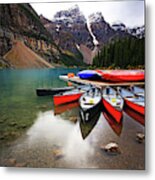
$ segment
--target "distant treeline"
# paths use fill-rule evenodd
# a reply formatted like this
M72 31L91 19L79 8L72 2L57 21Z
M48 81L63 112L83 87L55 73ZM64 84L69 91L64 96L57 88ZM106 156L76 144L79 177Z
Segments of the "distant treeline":
M138 65L144 66L145 60L145 38L139 39L131 37L128 37L123 39L118 39L104 46L93 59L93 66L100 67L110 67L114 68L116 67L123 68L127 68L135 66L135 67L140 66Z

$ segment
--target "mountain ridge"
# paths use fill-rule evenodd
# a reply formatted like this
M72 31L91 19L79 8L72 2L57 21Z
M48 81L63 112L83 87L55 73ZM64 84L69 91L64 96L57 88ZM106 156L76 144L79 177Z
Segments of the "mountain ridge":
M122 24L118 24L110 25L104 18L101 12L92 13L88 18L88 20L84 17L83 13L80 10L78 6L76 6L65 10L59 11L55 14L53 19L49 20L48 20L42 16L41 17L42 21L49 32L54 35L55 39L55 42L61 47L65 49L70 49L72 53L76 53L77 49L77 46L81 47L83 47L78 49L82 53L84 61L87 64L91 64L93 56L90 55L95 53L93 52L96 51L95 54L105 45L111 41L112 41L118 38L123 38L133 36L137 38L142 38L144 35L144 31L136 30L139 28L135 29L131 29L127 28L126 27L122 22ZM64 42L64 36L68 37L67 41L65 40ZM87 55L89 51L91 54ZM124 29L122 29L123 27L124 25ZM85 31L85 33L82 32Z
M124 23L119 23L111 25L105 20L103 14L100 12L92 13L89 17L89 25L88 21L84 15L80 10L78 6L75 6L66 10L58 11L54 16L52 20L47 19L42 15L39 16L31 6L30 4L1 4L0 7L0 56L3 57L13 46L13 42L17 40L21 41L34 52L50 63L64 64L68 66L75 64L77 66L81 65L92 64L92 60L95 55L101 50L103 46L115 40L115 39L133 36L136 38L141 38L145 36L145 26L133 28L127 28Z

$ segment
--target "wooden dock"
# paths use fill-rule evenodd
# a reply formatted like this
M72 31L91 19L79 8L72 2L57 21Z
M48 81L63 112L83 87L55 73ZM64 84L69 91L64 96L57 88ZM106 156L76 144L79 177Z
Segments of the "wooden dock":
M94 85L99 87L112 86L126 86L139 85L143 85L146 83L144 82L108 82L100 81L90 80L80 79L80 78L76 76L72 77L64 76L59 76L59 78L65 81L71 82L77 84L87 84L91 85L89 84Z

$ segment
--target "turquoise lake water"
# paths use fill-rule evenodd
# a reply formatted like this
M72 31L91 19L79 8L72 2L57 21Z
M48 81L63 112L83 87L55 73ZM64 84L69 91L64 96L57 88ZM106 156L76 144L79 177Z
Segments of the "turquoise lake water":
M0 70L0 110L1 124L0 128L1 132L1 135L7 131L15 129L20 132L20 124L22 130L22 126L27 126L32 124L37 115L39 111L44 111L53 109L53 102L51 96L45 97L38 97L36 94L36 88L40 88L62 87L67 85L66 82L59 79L59 75L66 74L70 72L74 72L74 73L78 72L78 69L72 69L59 68L55 69L43 69L21 70ZM16 122L18 122L16 129ZM11 124L9 124L12 123L12 127Z

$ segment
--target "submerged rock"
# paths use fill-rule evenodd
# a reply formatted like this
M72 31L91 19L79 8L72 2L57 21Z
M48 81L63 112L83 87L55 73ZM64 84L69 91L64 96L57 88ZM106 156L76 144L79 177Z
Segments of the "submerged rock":
M64 154L60 146L55 144L54 143L52 150L52 152L56 160L57 160L64 157Z
M12 122L8 125L12 126L16 126L17 124L17 122Z
M41 108L45 109L49 106L45 105L40 106Z
M145 139L145 134L143 133L137 133L136 136L136 141L140 143L143 143Z
M69 118L70 121L76 123L78 121L78 117L74 116L73 116Z
M26 124L22 124L24 125L20 125L22 126L20 127L24 129L28 127L27 126Z
M26 167L27 165L27 163L18 163L14 166L17 167Z
M61 149L53 149L52 152L53 153L56 160L57 160L64 157L64 155Z
M0 123L4 123L4 119L0 119Z
M100 147L102 151L103 150L108 153L111 154L116 154L114 155L122 153L121 152L121 151L117 143L113 142L111 142L106 145L104 147L103 145Z
M16 162L16 159L12 158L11 158L7 160L6 161L6 165L9 166L15 166Z
M2 134L0 137L0 140L4 140L5 138L4 134L3 136Z

